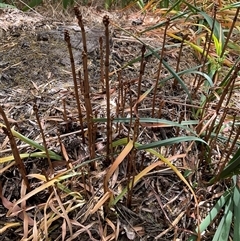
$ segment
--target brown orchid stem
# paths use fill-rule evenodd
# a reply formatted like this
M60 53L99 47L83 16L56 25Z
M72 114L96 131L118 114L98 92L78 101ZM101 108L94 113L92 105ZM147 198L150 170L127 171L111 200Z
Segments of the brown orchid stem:
M142 78L144 74L144 71L146 62L144 62L144 55L146 50L146 46L144 45L143 44L141 51L141 57L140 70L138 84L138 94L137 98L138 100L141 94L141 90Z
M107 144L106 149L107 147L106 154L106 164L110 164L111 162L110 157L111 159L112 149L111 147L112 143L112 133L111 118L110 99L110 93L109 74L109 63L110 49L109 30L109 18L106 14L103 19L103 23L105 27L106 48L105 59L105 76L106 88L107 114Z
M239 16L240 7L238 7L236 11L235 15L232 22L231 28L229 29L227 37L224 45L222 51L220 58L222 58L224 54L228 44L230 38L234 27L236 22L237 22L237 19Z
M29 182L26 175L27 175L25 167L23 162L22 159L21 159L18 151L16 142L12 133L10 125L8 120L3 109L0 104L0 113L2 116L6 127L4 127L2 128L5 134L8 136L12 151L16 165L18 168L19 172L20 172L22 177L24 181L28 191L30 192L31 190Z
M199 70L203 72L204 72L205 67L208 59L207 58L208 54L207 56L207 52L206 54L208 40L209 34L207 31L205 38L206 40L203 47L203 51L200 58L200 62L202 65L201 69ZM193 86L194 90L192 94L192 98L195 98L201 85L203 81L202 79L203 79L201 75L196 75L195 80L194 78Z
M83 46L83 50L86 54L87 52L87 46L86 35L84 26L81 13L80 12L78 8L79 7L74 7L74 9L75 15L78 20L78 24L81 29L82 39Z
M238 76L238 74L240 70L240 65L239 63L236 67L235 65L235 69L233 73L228 82L224 88L224 89L216 106L215 113L216 113L215 117L212 122L207 131L207 133L205 136L205 141L208 142L214 129L215 124L220 110L223 105L223 103L227 96L227 104L231 97L232 96L230 95L228 96L229 90L231 93L232 86L234 86L234 84Z
M189 35L184 35L182 39L182 42L181 43L179 52L177 62L176 69L176 73L180 72L179 71L180 62L182 54L184 43L188 36ZM178 82L175 78L174 81L172 85L172 88L175 90L177 87Z
M152 112L152 118L154 118L156 102L156 98L158 86L159 81L161 73L162 67L162 62L164 54L165 48L166 38L167 34L167 30L170 23L170 19L167 19L165 28L164 33L162 47L161 53L160 57L158 70L155 84L153 97Z
M88 134L88 142L90 154L90 158L93 159L94 159L95 155L95 149L94 136L95 136L93 132L94 131L93 124L93 115L91 102L90 97L90 89L88 77L87 55L84 51L82 54L83 65L84 81L84 96L86 111L87 116ZM93 169L97 168L95 167L96 163L94 162L91 164Z
M65 97L62 101L63 105L63 116L66 128L67 133L68 132L69 126L67 117L66 102Z
M141 90L142 80L144 73L146 62L145 60L144 62L145 57L144 56L146 50L146 46L144 45L143 44L141 51L141 59L139 75L138 84L138 91L137 102L139 99L141 94ZM138 114L138 108L139 104L137 104L136 107L136 111Z
M90 98L90 87L89 82L88 63L87 64L88 57L87 46L86 35L82 18L82 16L78 8L79 7L74 7L74 9L75 15L78 20L78 24L81 29L83 47L82 58L83 63L84 89L84 96L86 111L87 116L88 134L88 141L90 156L91 159L94 159L95 155L95 147L94 138L95 134L92 132L94 131L93 124L93 117L92 106ZM96 163L94 162L92 163L91 164L93 169L97 168L96 167Z
M83 143L85 143L84 130L83 124L82 113L81 107L79 94L78 91L78 87L76 74L74 58L73 56L71 44L70 40L70 36L68 32L69 31L65 31L65 40L68 46L68 48L70 59L71 66L73 79L74 87L76 102L78 110L78 117L80 124L81 128L81 132L82 138Z
M99 39L99 43L100 59L100 75L101 87L103 90L104 86L104 67L103 52L103 39L101 36Z
M38 109L36 105L37 104L34 104L33 109L35 113L36 118L39 128L40 132L42 137L43 143L45 150L48 162L50 171L50 175L54 174L53 173L53 169L52 162L51 162L47 146L46 140L43 129L41 123L38 113Z

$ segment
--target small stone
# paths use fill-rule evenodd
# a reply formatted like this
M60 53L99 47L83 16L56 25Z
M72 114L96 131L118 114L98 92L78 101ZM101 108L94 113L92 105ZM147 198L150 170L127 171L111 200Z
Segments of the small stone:
M49 37L46 33L38 33L37 36L37 41L48 41Z

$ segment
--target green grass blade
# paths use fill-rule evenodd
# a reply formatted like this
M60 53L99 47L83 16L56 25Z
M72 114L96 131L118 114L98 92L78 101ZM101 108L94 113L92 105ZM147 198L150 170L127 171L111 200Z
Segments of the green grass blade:
M221 87L225 87L231 79L230 77L235 68L239 62L240 61L240 57L238 57L238 58L233 65L228 71L226 75L219 85Z
M202 222L200 225L200 231L201 233L205 231L207 228L213 221L217 215L221 212L222 208L225 204L230 199L233 194L233 188L232 188L228 190L227 190L219 199L215 205L204 220ZM197 236L192 235L187 241L195 241L197 240ZM198 231L196 230L195 230L196 232Z
M37 149L45 152L45 148L36 142L28 138L13 130L12 131L13 135L21 140L27 144L28 144L33 147ZM62 157L53 152L54 151L48 150L50 156L51 155L55 156L55 159L58 160L62 160Z
M240 191L238 185L236 185L234 189L233 200L234 216L234 233L233 240L240 240L240 214L239 210L240 198Z
M213 238L213 241L228 241L229 239L229 234L232 221L233 213L233 201L231 197L226 204L224 213L220 222Z
M143 9L145 5L143 0L139 0L138 2L137 0L137 5L141 8L139 9Z
M140 124L143 123L157 124L162 125L166 127L178 127L186 130L195 135L196 135L196 132L192 129L187 126L192 125L197 125L198 123L198 121L197 120L183 121L181 123L170 121L164 119L150 118L140 118L139 120ZM136 120L136 118L115 118L114 117L113 122L124 123L129 123ZM107 122L107 118L96 118L92 120L94 121L92 122Z
M116 141L115 140L112 144L112 147L120 146L125 145L128 143L128 138L124 138L120 139Z
M178 82L184 90L186 93L191 103L192 103L192 100L191 95L186 84L185 83L178 74L178 73L175 72L168 64L164 59L162 59L162 63L164 66L172 75ZM164 58L157 53L149 46L146 45L146 48L150 50L154 56L160 60L160 58Z
M149 31L159 28L163 27L164 26L165 26L167 21L162 21L164 22L161 22L146 29L139 33L142 34ZM170 22L175 21L173 20L178 20L179 18L184 16L188 14L189 13L191 12L189 11L190 12L186 12L180 13L175 16L174 15L171 19L170 17ZM129 34L131 35L130 32Z
M190 9L192 13L197 13L201 11L200 9L195 6L191 4L187 1L183 1L189 8Z
M134 64L135 63L139 62L140 61L142 57L140 56L137 57L131 60L125 64L124 63L123 67L120 68L123 69ZM173 44L167 45L165 47L165 49L171 49L175 47L178 47L179 45L179 43L175 44ZM144 54L144 58L146 58L152 55L152 51L148 51ZM162 50L162 47L157 47L159 48L154 48L153 51L157 53Z
M45 158L47 157L45 152L35 152L33 153L24 153L20 154L20 158L22 159L29 158L37 157L35 158ZM2 163L12 161L14 160L14 156L12 155L4 157L2 157L0 159L0 163ZM55 159L56 155L51 155L50 153L49 157L50 155L50 159ZM58 160L57 158L56 160Z
M208 84L208 86L213 87L214 86L214 82L213 84L211 77L208 75L202 72L198 71L192 71L191 73L200 75L206 79Z
M189 125L197 125L199 122L196 120L182 121L180 125L178 122L175 122L164 119L152 118L145 117L147 118L139 118L139 122L142 123L149 123L164 124L168 126L169 127L173 126L182 127ZM118 122L129 123L136 120L136 118L126 118L122 117L124 118L115 118L114 117L113 122ZM107 120L107 118L96 118L95 117L94 122L106 122Z
M69 3L69 0L62 0L64 10L65 9L66 9Z
M204 65L200 64L202 65L195 66L191 68L184 70L178 72L179 77L180 76L184 74L189 74L193 73L202 67ZM173 78L173 76L169 76L167 77L162 79L159 83L160 84L162 84ZM205 65L205 66L209 65L209 63L208 61ZM200 73L202 73L201 71Z
M192 104L192 100L191 95L186 84L185 83L181 78L168 64L165 60L162 60L162 62L164 66L173 76L178 82L184 90L186 93L188 97L188 98ZM158 58L160 59L161 57L159 56Z
M240 148L238 148L238 150L233 157L229 162L228 164L223 170L219 176L218 180L216 180L214 177L211 181L210 179L210 183L213 183L217 181L225 178L233 176L240 173Z
M238 2L228 5L221 9L221 12L223 10L235 8L239 8L240 6L240 2Z
M28 144L33 147L44 152L45 152L45 148L36 142L24 136L18 132L12 129L13 130L11 130L14 137L16 137L21 140L25 143ZM50 156L54 156L54 159L57 160L62 160L62 157L58 155L54 152L50 150L48 150L48 152ZM4 127L6 126L1 123L0 122L0 127Z
M201 142L207 145L207 143L203 140L200 138L192 136L183 136L179 137L176 137L164 140L162 140L158 141L143 145L137 148L138 150L149 149L150 149L163 146L167 146L182 142L197 141Z
M4 9L9 8L17 8L13 5L8 4L4 3L0 3L0 8Z
M213 32L214 35L217 39L220 44L221 42L221 46L224 46L224 37L222 28L220 23L216 20L215 21ZM211 30L213 26L213 21L212 17L210 17L207 13L203 12L199 12L199 14L201 14L205 19L210 27Z
M41 4L42 2L42 0L34 0L30 1L27 5L29 6L25 6L23 9L23 11L26 11L30 9L31 8L33 8Z
M165 15L169 13L173 10L179 11L180 10L180 6L182 2L183 4L183 0L179 0L174 3L173 4L168 10Z
M239 54L240 52L240 45L239 44L235 42L231 42L231 39L230 39L227 46L233 51Z

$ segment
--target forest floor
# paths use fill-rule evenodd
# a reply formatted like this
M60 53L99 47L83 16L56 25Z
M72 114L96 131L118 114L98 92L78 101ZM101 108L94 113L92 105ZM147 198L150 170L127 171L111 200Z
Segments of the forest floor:
M0 101L11 124L20 133L37 142L41 143L41 137L33 109L34 104L38 106L38 111L49 146L54 151L60 154L60 148L57 137L59 132L70 159L78 163L88 158L88 152L81 142L79 132L79 125L76 120L77 113L71 69L67 45L64 39L64 31L69 30L77 70L82 70L82 46L80 29L71 10L64 14L43 6L33 12L24 13L18 10L10 9L1 11L0 16L1 25L0 30L1 39L0 46ZM118 240L154 240L157 236L159 240L185 240L197 224L193 197L189 191L170 169L164 165L147 176L143 180L134 190L131 209L126 207L123 200L117 205L118 217L108 217L116 226L119 221L120 232ZM130 10L107 12L96 7L79 7L84 19L87 36L89 79L91 90L91 96L94 110L104 113L104 96L100 79L99 42L99 37L104 37L104 29L102 23L103 16L107 14L110 18L111 38L111 58L110 62L111 82L111 88L116 90L118 78L114 73L127 62L141 55L142 44L134 38L128 35L126 31L136 35L143 30L163 20L160 16L147 14L141 23L142 16L139 12ZM171 84L165 84L156 96L158 100L164 100L165 104L160 117L173 121L178 121L180 113L185 113L185 119L191 119L191 109L187 107L187 95L182 89L173 90ZM21 179L20 175L14 166L5 170L5 164L0 164L1 195L14 204L21 196ZM95 215L83 216L90 206L90 201L83 206L71 218L90 228L73 240L102 240L98 221L104 218ZM204 200L200 208L202 216L209 210L215 198L219 197L224 189L221 185L205 187L203 182L196 191L200 201ZM156 79L159 60L150 55L146 60L146 68L142 83L142 93L150 88ZM154 48L160 48L163 40L163 28L139 36L139 39ZM198 59L190 47L184 46L183 53L180 63L179 71L199 65ZM136 62L122 71L122 79L132 83L132 92L136 91L140 63ZM174 70L176 66L180 43L174 43L173 39L167 37L167 42L172 44L172 48L166 49L164 58ZM29 158L24 161L28 173L41 173L48 168L46 160ZM40 218L41 214L36 216L37 208L47 201L49 193L43 192L27 201L28 206L36 207L28 212L31 218ZM95 196L100 197L104 172L103 164L98 164L98 175L94 172L91 182ZM23 229L18 225L0 233L0 240L21 240L23 236ZM153 130L149 129L146 134L151 140L156 140L169 138L175 135L176 129L166 128L163 134L161 129ZM7 223L21 223L21 218L7 215L8 209L0 201L0 230ZM183 169L190 168L194 170L196 164L196 152L185 160L175 160L175 165ZM10 155L11 151L6 135L0 129L0 156ZM154 161L150 156L145 155L137 160L138 168L147 166ZM73 120L67 131L63 115L63 98L65 100L68 116ZM53 228L49 236L49 240L58 240L64 230ZM18 141L19 153L34 151L19 141ZM122 165L118 174L123 177L119 186L125 183L124 178L127 166ZM171 26L173 32L185 32L187 27ZM184 78L190 89L194 77L186 74ZM81 184L74 183L72 188L75 192L82 190ZM140 114L147 117L150 112L146 107ZM38 186L37 180L31 179L31 187ZM56 174L62 166L55 162ZM211 240L211 229L204 239ZM144 101L145 107L149 106L150 97ZM180 147L178 154L184 153L184 147ZM162 76L167 76L168 72L163 69ZM142 142L148 141L144 136Z

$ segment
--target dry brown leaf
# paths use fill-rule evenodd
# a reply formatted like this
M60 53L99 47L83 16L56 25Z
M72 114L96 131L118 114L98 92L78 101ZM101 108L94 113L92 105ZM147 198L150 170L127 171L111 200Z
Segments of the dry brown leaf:
M33 226L34 224L34 220L30 217L28 215L24 217L23 209L22 209L17 205L15 205L15 204L11 202L3 196L2 191L2 186L0 182L0 197L2 200L2 202L3 206L12 212L11 216L16 216L20 218L22 220L24 220L24 218L27 218L28 224L28 225Z

